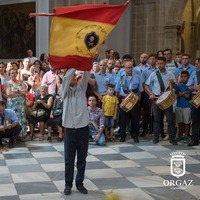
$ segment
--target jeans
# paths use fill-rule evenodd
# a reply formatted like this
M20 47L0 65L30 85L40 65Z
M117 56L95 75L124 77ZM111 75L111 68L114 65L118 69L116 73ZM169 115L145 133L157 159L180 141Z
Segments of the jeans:
M93 138L98 134L98 130L92 125L89 125L89 135ZM102 133L99 139L96 143L101 146L104 146L106 144L105 135Z
M83 185L86 163L86 159L88 151L88 150L89 129L87 125L86 127L76 129L72 128L65 128L64 143L64 149L65 157L64 155L65 161L65 186L72 187L73 180L74 174L74 165L76 153L77 153L77 173L75 183L76 181L76 186Z
M10 138L9 143L14 143L14 141L20 133L22 129L22 128L18 123L15 127L8 129L7 129L4 131L0 131L0 140L3 138Z

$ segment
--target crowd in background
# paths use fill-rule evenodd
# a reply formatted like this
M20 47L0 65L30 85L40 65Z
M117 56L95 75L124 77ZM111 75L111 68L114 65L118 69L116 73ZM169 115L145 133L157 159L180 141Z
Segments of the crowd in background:
M88 106L90 136L89 140L95 142L100 145L104 145L108 142L114 142L119 135L120 142L125 142L128 134L132 137L134 142L138 143L140 137L144 137L149 134L154 134L153 143L158 143L160 137L165 140L169 140L171 144L175 145L179 142L183 142L191 146L199 144L199 126L200 112L196 106L190 104L190 100L198 95L200 79L198 72L200 68L200 58L196 58L193 65L191 64L190 55L185 53L176 53L174 59L171 49L167 49L152 53L141 53L139 59L140 63L136 63L132 55L126 54L122 56L115 50L110 49L105 52L105 58L100 58L97 52L94 56L91 68L86 95ZM0 76L1 84L0 101L6 102L6 108L14 110L17 115L20 124L22 128L17 140L22 141L28 138L32 140L37 136L33 132L38 129L37 139L52 141L52 128L57 127L59 133L56 141L62 141L64 137L62 123L62 100L61 96L62 92L61 87L63 78L66 73L66 69L59 70L53 69L50 65L47 54L41 54L40 58L34 57L31 49L29 49L25 58L16 62L0 63ZM158 98L168 90L173 91L177 96L177 101L167 109L162 110L155 103ZM119 106L132 91L138 97L138 101L131 110L125 111ZM164 89L163 91L155 71L159 71L164 83ZM77 80L81 81L83 72L77 70L75 74ZM163 122L165 118L166 115L168 126L167 131L164 132ZM184 71L188 73L181 73Z

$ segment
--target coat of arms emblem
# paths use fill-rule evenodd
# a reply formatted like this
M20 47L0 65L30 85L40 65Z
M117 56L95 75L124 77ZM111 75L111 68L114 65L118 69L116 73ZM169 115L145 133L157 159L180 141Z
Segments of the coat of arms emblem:
M186 154L182 152L174 152L170 154L171 156L170 167L170 171L172 175L178 178L184 175L185 173L185 158L184 158Z

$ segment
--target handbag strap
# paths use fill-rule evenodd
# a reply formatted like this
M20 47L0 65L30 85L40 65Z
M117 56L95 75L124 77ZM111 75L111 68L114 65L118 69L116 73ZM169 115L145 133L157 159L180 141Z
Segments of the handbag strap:
M165 88L163 80L159 71L156 71L156 73L160 86L161 92L164 92L165 90Z

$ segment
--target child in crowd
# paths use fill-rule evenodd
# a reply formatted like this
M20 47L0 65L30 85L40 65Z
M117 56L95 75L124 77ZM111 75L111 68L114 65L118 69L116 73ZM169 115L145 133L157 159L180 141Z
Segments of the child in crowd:
M185 144L189 142L189 140L190 125L191 119L191 115L190 102L189 102L191 95L191 93L186 84L187 84L189 78L189 74L188 71L182 71L180 75L180 82L177 86L175 92L177 95L177 103L175 111L176 113L176 121L178 125L178 132L177 141L179 141L183 140ZM185 132L185 138L183 135Z
M105 119L105 134L107 141L113 141L114 122L115 119L116 121L117 113L117 106L119 103L118 99L114 94L114 85L110 84L108 84L107 87L107 95L103 96L102 101L102 109L104 113Z

